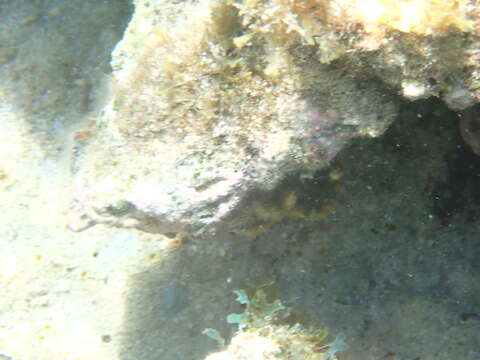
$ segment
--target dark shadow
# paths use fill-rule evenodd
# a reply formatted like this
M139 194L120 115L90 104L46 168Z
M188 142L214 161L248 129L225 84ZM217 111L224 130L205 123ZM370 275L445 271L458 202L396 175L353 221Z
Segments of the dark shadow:
M477 318L480 268L477 260L480 254L475 223L463 221L461 212L454 226L444 227L434 211L434 191L436 184L450 178L445 156L463 143L457 131L456 115L439 102L432 100L403 104L398 119L382 137L375 139L359 139L340 153L330 167L322 170L312 179L288 178L281 186L288 191L296 191L302 212L316 211L326 196L332 203L331 213L319 220L285 217L268 231L251 238L229 235L200 242L187 241L169 254L163 262L130 279L120 356L121 360L202 360L208 352L217 350L215 342L201 333L206 328L213 328L228 339L236 328L226 323L227 314L243 312L232 291L239 288L251 291L260 285L270 283L268 294L272 300L278 298L293 309L289 324L298 321L307 326L329 328L332 339L337 333L345 333L350 349L341 354L341 360L363 360L453 358L476 360L480 355L480 346L477 339L480 323Z
M226 318L229 313L242 311L240 305L234 302L233 289L245 287L246 283L258 281L257 271L259 265L265 273L270 272L266 265L257 260L251 250L251 240L227 236L206 242L195 243L188 240L167 255L163 262L130 279L130 288L125 311L125 335L122 340L120 358L124 360L171 359L191 360L204 358L207 353L215 350L217 345L213 340L202 334L203 329L213 328L220 332L227 340L235 327L226 323ZM250 267L253 261L257 266ZM234 250L225 253L224 250Z

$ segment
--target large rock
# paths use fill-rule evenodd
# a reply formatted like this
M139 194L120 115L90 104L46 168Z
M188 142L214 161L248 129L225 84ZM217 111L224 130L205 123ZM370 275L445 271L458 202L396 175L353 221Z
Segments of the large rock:
M286 22L277 21L280 30L270 32L256 26L246 8L223 1L203 1L195 4L170 5L167 1L148 7L137 1L137 9L124 38L115 51L112 100L92 128L93 137L84 145L78 160L77 187L73 208L79 215L70 222L71 229L80 230L94 223L106 223L117 226L133 227L152 232L188 232L196 235L243 228L255 218L254 212L248 211L248 199L263 191L271 191L289 173L298 172L308 175L325 166L350 139L360 136L376 136L382 134L397 114L393 98L379 82L362 83L338 64L322 64L318 57L319 46L309 43Z
M375 1L366 9L357 1L342 0L319 4L304 0L285 3L277 0L232 2L215 0L172 3L168 1L147 2L138 0L136 11L123 39L114 52L111 100L90 129L80 134L76 149L81 151L75 159L77 184L69 227L74 230L82 230L96 223L135 228L155 233L184 232L196 235L243 229L256 220L249 200L273 189L291 172L308 176L328 164L341 148L356 136L380 136L396 116L395 90L410 100L440 96L454 109L465 109L477 100L477 86L472 75L476 65L470 66L478 45L475 3L458 2L443 4L433 1L395 2Z

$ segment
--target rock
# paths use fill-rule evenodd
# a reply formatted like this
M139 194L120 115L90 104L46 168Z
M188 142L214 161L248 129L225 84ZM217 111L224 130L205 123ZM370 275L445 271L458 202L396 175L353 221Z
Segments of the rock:
M277 19L280 30L272 27L246 5L213 0L190 4L162 2L147 7L143 1L137 1L135 13L123 39L116 48L112 62L114 69L112 99L96 122L95 136L85 147L79 158L75 198L92 222L124 227L129 226L154 233L185 232L198 236L225 231L239 231L254 219L254 214L248 211L249 199L256 194L273 190L286 175L294 172L310 174L327 165L350 140L359 136L379 136L396 117L395 98L377 81L360 82L342 67L326 63L340 57L341 51L332 49L331 54L319 61L319 47L306 41L299 28L288 30L293 24ZM333 46L335 38L323 41ZM115 211L119 204L125 207L124 211Z
M172 3L167 1L152 2L137 0L135 12L123 39L114 50L111 100L89 131L96 134L83 148L78 158L74 201L80 205L82 221L135 228L154 233L183 232L198 236L241 230L256 219L249 200L271 191L289 174L296 173L307 177L328 164L343 147L358 136L380 136L396 116L396 90L410 101L440 95L454 110L462 110L478 100L475 73L479 42L477 9L463 0L450 4L426 0L410 2L375 1L367 9L357 0L341 0L325 2L320 6L305 0L285 3L277 0L228 2L216 0ZM126 210L116 211L120 203Z
M464 141L468 144L471 149L475 154L480 155L480 110L478 105L466 110L460 113L459 123L460 125L460 132Z

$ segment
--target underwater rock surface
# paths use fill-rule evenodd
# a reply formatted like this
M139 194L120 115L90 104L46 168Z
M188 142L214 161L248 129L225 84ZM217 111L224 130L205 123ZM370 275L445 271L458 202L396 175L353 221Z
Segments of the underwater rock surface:
M307 175L328 164L350 139L360 136L378 136L385 130L397 114L395 101L379 83L370 82L366 88L341 68L319 63L315 47L304 44L300 38L285 31L285 40L268 34L242 39L249 31L248 21L238 6L222 1L208 1L194 4L161 2L147 8L142 2L137 2L137 9L123 39L114 52L114 67L112 100L97 121L93 129L94 136L85 147L79 161L75 202L80 218L70 226L77 231L94 223L136 228L154 233L183 232L198 235L242 229L254 216L245 211L239 216L235 215L255 192L270 191L289 173L300 172ZM172 6L179 8L172 21L165 15Z
M237 1L150 2L138 0L135 4L135 12L122 40L113 52L112 65L114 69L109 103L87 130L93 135L84 143L76 161L76 186L69 223L71 230L79 231L98 223L134 228L153 233L178 232L201 236L230 231L239 232L257 219L249 200L272 190L289 174L296 173L306 178L328 164L343 147L356 137L376 137L382 134L397 115L397 93L410 100L441 96L452 109L464 109L477 101L474 58L479 44L475 2L456 2L414 1L414 15L410 2L373 1L368 10L376 9L375 16L369 16L358 1Z

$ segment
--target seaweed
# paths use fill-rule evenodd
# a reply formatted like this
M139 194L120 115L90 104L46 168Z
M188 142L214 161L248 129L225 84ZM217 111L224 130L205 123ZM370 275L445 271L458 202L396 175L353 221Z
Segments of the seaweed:
M236 301L245 306L245 312L241 314L234 313L227 316L227 323L238 325L238 331L232 339L231 344L221 353L212 354L207 360L211 360L219 358L240 359L251 357L266 359L317 360L337 360L337 353L344 351L347 347L344 334L338 334L332 343L325 341L328 335L328 329L306 328L299 323L292 325L280 325L281 314L288 316L289 310L279 299L269 302L263 289L264 285L256 290L254 295L250 299L245 290L240 289L233 291L236 295ZM216 330L208 328L201 332L217 342L222 348L226 341Z

